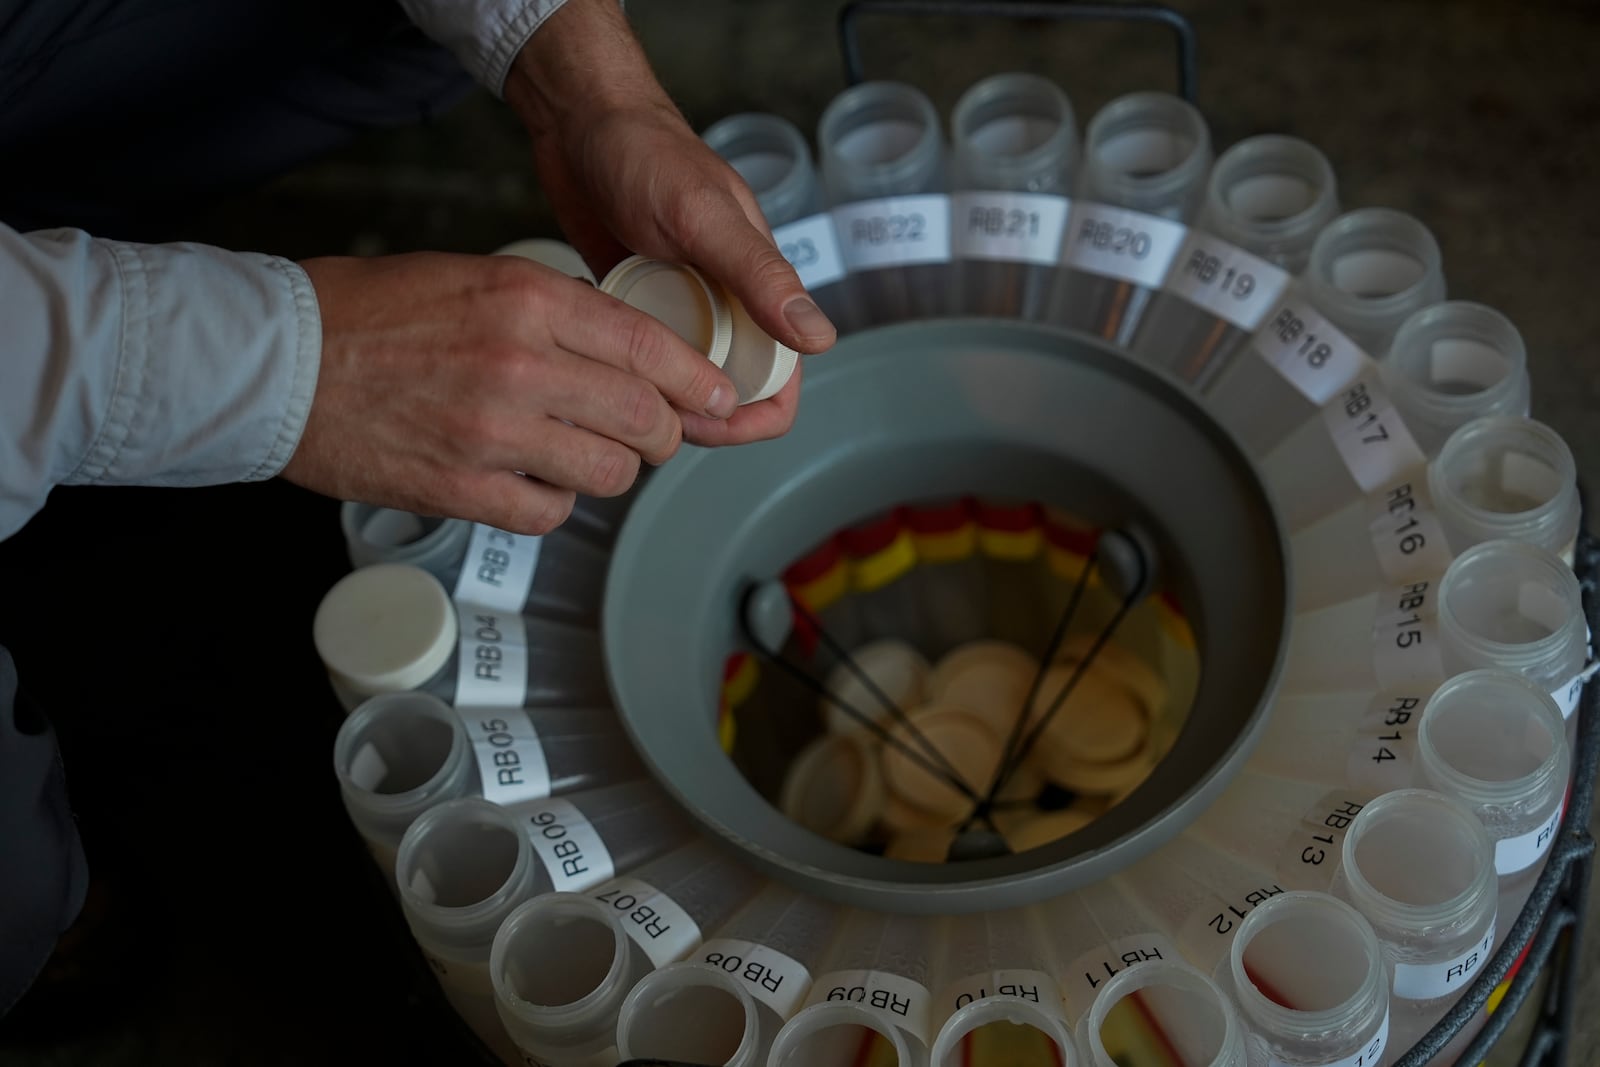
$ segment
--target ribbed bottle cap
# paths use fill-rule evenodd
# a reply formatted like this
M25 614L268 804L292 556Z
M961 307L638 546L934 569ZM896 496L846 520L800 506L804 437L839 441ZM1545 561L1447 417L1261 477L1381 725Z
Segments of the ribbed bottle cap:
M568 276L596 284L595 276L576 249L565 243L550 239L536 238L512 242L497 250L492 254L515 256L531 260Z
M877 755L863 731L823 734L802 750L790 767L781 793L781 808L790 819L820 835L845 844L858 844L864 839L883 808L884 784Z
M449 660L457 639L457 618L451 599L437 579L421 569L406 564L377 564L354 571L340 580L325 594L314 617L313 636L316 649L330 675L352 690L368 695L417 688L438 672Z
M799 357L795 351L772 338L753 320L741 302L722 290L723 301L731 309L732 331L730 348L722 367L734 384L740 405L753 403L769 398L781 390L793 374Z
M733 333L733 315L723 290L692 267L634 255L620 262L599 284L600 290L662 322L693 348L705 355L720 369L727 361Z

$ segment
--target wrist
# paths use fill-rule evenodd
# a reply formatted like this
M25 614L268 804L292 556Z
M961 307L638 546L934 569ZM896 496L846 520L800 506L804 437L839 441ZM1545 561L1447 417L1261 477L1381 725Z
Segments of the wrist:
M552 133L568 123L575 113L589 119L609 111L635 108L664 96L617 0L567 0L526 42L512 61L502 94L532 136Z

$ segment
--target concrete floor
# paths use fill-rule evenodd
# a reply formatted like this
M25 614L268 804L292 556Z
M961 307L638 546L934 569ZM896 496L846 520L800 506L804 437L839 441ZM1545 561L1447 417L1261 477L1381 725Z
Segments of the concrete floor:
M1415 213L1432 228L1443 248L1450 295L1494 305L1519 325L1527 343L1536 414L1570 442L1586 486L1600 476L1600 301L1593 296L1600 227L1593 199L1600 164L1600 96L1594 89L1600 38L1600 8L1578 2L1467 3L1373 0L1317 5L1288 0L1189 0L1172 5L1192 17L1200 35L1199 97L1218 149L1262 131L1295 134L1320 146L1334 162L1345 206L1384 205ZM300 256L423 249L487 251L516 238L556 233L547 206L528 174L520 133L503 107L480 93L434 124L368 136L336 155L196 217L187 236L229 246ZM637 0L628 7L662 78L697 129L735 110L773 111L810 130L828 99L844 85L834 32L835 4ZM1085 121L1101 103L1126 90L1173 87L1172 53L1164 33L1151 27L1018 24L995 20L873 18L860 24L867 76L913 81L945 112L963 88L985 74L1015 68L1056 77ZM192 1015L185 1008L197 982L175 977L147 1010L172 1013L102 1034L1 1051L0 1058L22 1063L230 1063L327 1062L305 1045L290 1047L262 1028L247 1035ZM1580 1011L1571 1064L1600 1063L1600 1020ZM1583 1003L1600 1003L1600 931L1592 930L1583 967ZM421 1062L428 1043L387 1045L390 1062ZM153 1046L129 1031L143 1025L189 1036ZM362 1002L382 1013L381 998Z

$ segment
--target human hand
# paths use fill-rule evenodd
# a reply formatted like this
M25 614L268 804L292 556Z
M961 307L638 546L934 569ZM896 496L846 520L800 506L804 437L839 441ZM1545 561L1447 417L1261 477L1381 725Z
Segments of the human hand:
M642 462L662 463L678 449L687 421L709 436L736 407L735 390L727 376L664 325L581 282L520 258L423 253L367 259L321 258L302 263L315 291L322 324L321 364L310 413L298 447L281 474L288 480L326 495L421 513L461 517L527 535L548 532L567 518L577 493L616 496L631 488Z
M514 62L503 91L531 136L535 169L568 238L599 275L631 252L694 265L725 285L769 335L802 353L824 352L835 340L835 329L807 295L796 274L777 249L751 191L739 175L696 136L659 85L615 0L570 0L536 32ZM704 445L733 444L778 436L792 425L798 403L799 368L785 389L771 399L744 407L726 421L707 420L687 412L682 420L686 439Z

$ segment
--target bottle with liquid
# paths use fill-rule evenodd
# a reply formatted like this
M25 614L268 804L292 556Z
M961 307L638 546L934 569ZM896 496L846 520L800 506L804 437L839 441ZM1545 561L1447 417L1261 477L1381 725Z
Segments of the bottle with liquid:
M946 309L951 248L946 150L939 117L927 95L906 83L881 81L860 83L834 96L820 117L816 138L825 199L831 207L847 277L852 327L858 328L941 315Z
M1297 138L1262 134L1239 142L1220 155L1212 168L1198 225L1189 233L1130 345L1130 354L1200 389L1214 379L1261 325L1295 275L1304 271L1315 236L1338 212L1337 184L1329 160L1314 146Z
M704 929L715 929L759 890L764 879L706 841L695 841L581 893L559 892L532 897L512 912L497 931L489 959L498 1013L514 1043L539 1063L613 1067L617 1063L616 1026L623 1000L648 972L683 958L702 941Z
M1186 227L1200 211L1212 158L1210 131L1199 111L1178 97L1159 92L1138 92L1119 97L1101 108L1088 123L1083 164L1079 172L1057 280L1047 315L1048 321L1082 331L1126 347L1165 280L1187 236Z
M372 695L419 690L461 707L610 707L611 701L598 634L593 628L453 601L436 577L411 564L380 563L358 569L340 579L323 597L313 621L313 640L335 692L348 711Z
M1508 320L1481 305L1456 302L1433 305L1413 314L1396 337L1386 360L1378 365L1376 379L1364 376L1289 436L1261 461L1260 470L1289 529L1298 531L1341 508L1403 480L1415 480L1423 465L1436 456L1450 433L1469 422L1490 415L1526 416L1527 382L1520 368L1522 341ZM1448 352L1470 348L1486 362L1498 358L1501 366L1516 366L1518 372L1490 379L1484 388L1471 391L1460 377L1451 377L1443 390L1413 375L1397 373L1396 366L1438 365L1444 361L1435 354L1442 345ZM1429 411L1427 446L1418 441L1411 427ZM1479 338L1495 338L1500 348L1492 349Z
M1158 959L1127 968L1105 983L1076 1032L1086 1063L1092 1067L1114 1067L1130 1061L1136 1048L1165 1047L1177 1062L1198 1067L1247 1067L1246 1031L1232 1003L1217 983L1187 962Z
M831 214L824 208L820 184L809 145L797 126L781 116L764 113L741 113L722 118L704 131L701 139L736 170L752 190L778 247L820 309L842 329L848 324L843 282L847 275Z
M1069 193L1078 162L1077 119L1065 94L1049 79L1021 72L994 75L971 86L956 103L951 115L952 217L956 313L1042 321L1054 282L1070 206Z
M457 709L426 693L404 692L371 696L342 721L334 743L334 767L346 811L381 868L392 877L396 852L403 834L421 813L444 801L476 795L503 805L640 778L644 770L610 709Z

